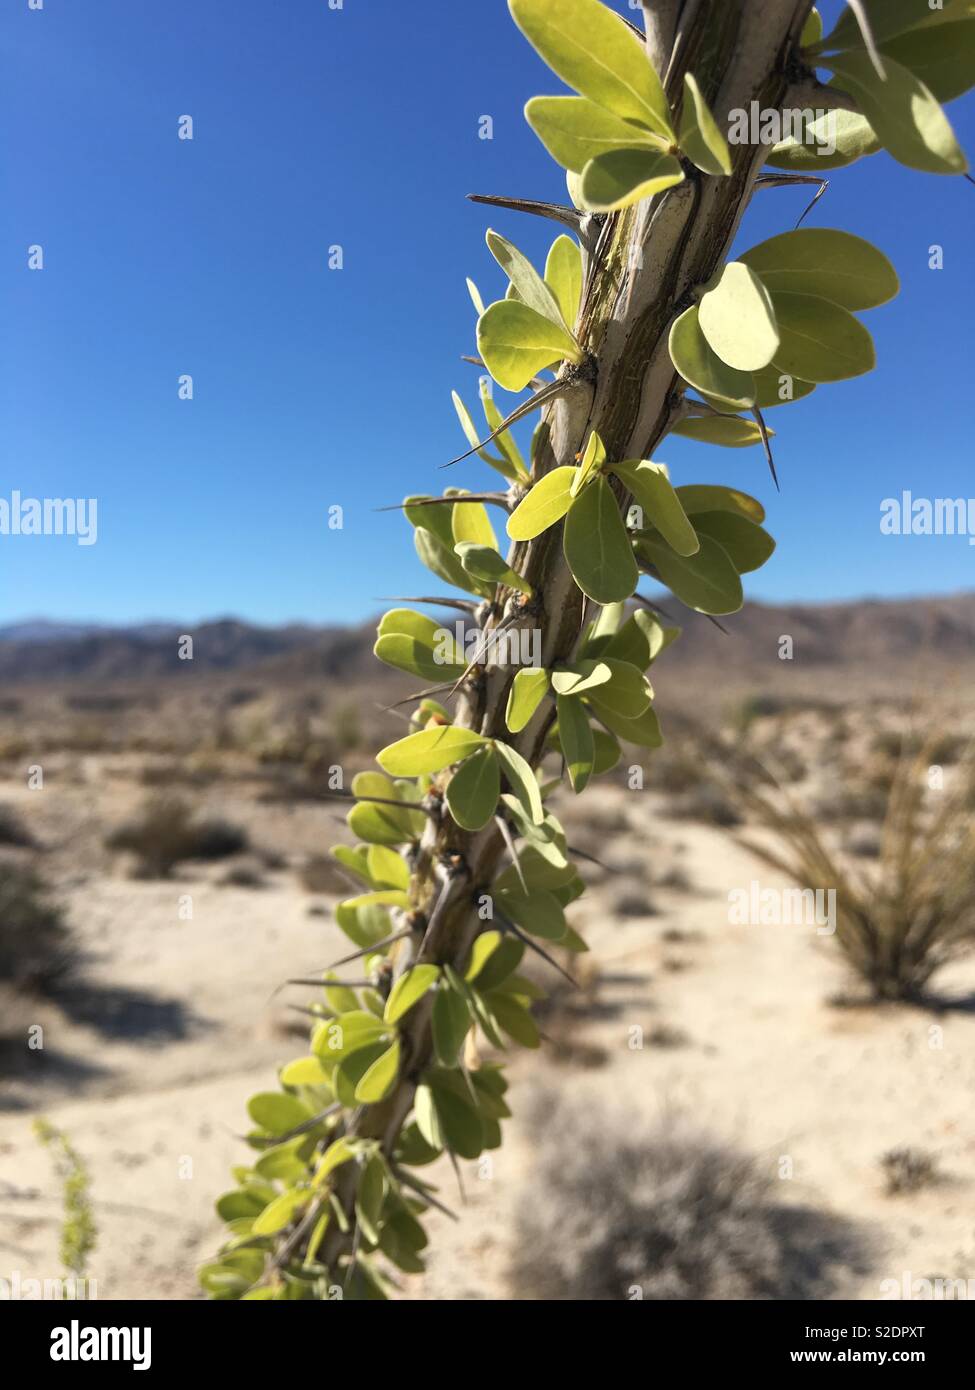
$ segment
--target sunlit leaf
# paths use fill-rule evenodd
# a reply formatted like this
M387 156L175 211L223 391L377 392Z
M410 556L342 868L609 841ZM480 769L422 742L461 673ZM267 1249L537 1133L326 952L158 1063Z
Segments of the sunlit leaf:
M756 390L756 405L763 410L780 406L807 396L815 390L815 384L783 372L773 364L754 375Z
M717 356L708 343L700 327L698 305L693 305L676 319L670 330L669 341L670 356L677 371L695 388L711 396L716 396L738 410L754 404L755 395L754 382L751 374L734 369Z
M537 480L509 517L506 530L510 539L518 541L528 540L538 535L559 520L567 512L572 501L571 486L577 472L577 468L570 466L559 466Z
M565 324L571 329L575 322L579 310L582 288L582 254L578 243L572 238L563 234L556 238L548 253L545 269L545 281L555 298Z
M451 397L462 428L469 445L476 450L477 456L500 471L505 472L505 460L493 454L486 448L478 447L481 437L467 408L463 401L456 391L452 391ZM479 312L484 313L483 306Z
M446 794L447 805L455 822L464 829L474 831L482 829L491 819L495 812L500 794L500 773L497 756L489 745L478 750L461 764L448 783Z
M377 845L371 845L368 850L368 861L370 876L378 890L388 889L404 891L409 888L410 876L409 868L402 856L389 847Z
M435 1051L439 1062L446 1067L454 1066L472 1022L469 1006L464 996L455 989L443 986L437 991L432 1016L432 1032Z
M522 668L516 673L509 692L506 713L506 723L509 730L514 733L520 732L528 724L548 690L549 680L548 672L541 668Z
M440 977L440 967L430 964L418 964L406 971L396 982L387 1000L384 1013L384 1021L389 1024L395 1023L415 1005Z
M451 509L452 538L454 543L468 542L497 549L497 540L485 506L480 502L467 502L459 495L457 502Z
M568 171L570 193L576 206L582 207L581 172L591 160L610 151L633 147L656 151L661 148L658 138L609 112L583 97L533 97L525 106L526 120L553 159Z
M510 745L498 739L493 746L505 777L528 817L536 824L540 824L544 818L544 811L536 776L527 760Z
M582 352L575 340L566 330L518 300L504 300L492 304L478 320L477 331L478 350L491 376L504 388L514 391L522 391L539 371L565 358L577 364L582 360Z
M968 165L949 122L936 98L919 78L888 56L884 58L885 79L881 81L868 54L864 52L848 52L824 60L844 88L852 94L882 143L895 158L907 166L929 172L948 174L965 173Z
M538 313L563 329L568 330L553 292L525 255L507 239L492 229L486 231L486 242L493 255L509 279L519 299Z
M795 172L817 174L848 166L863 157L877 152L881 145L868 121L861 114L839 110L830 110L803 124L800 132L791 135L774 146L766 162L770 166Z
M384 1099L392 1089L395 1084L398 1073L400 1057L400 1043L398 1038L369 1065L355 1086L354 1097L357 1102L364 1104L375 1104Z
M956 22L917 28L880 44L881 55L894 60L909 70L925 84L939 102L943 103L957 98L975 86L975 19L969 18Z
M585 208L593 211L608 212L625 208L642 199L651 197L683 181L685 175L676 157L660 151L631 148L610 151L592 158L582 172L580 189Z
M701 92L695 77L689 72L684 74L684 96L679 135L679 143L682 153L704 172L713 175L729 175L731 171L731 159L726 139L717 124Z
M730 511L701 512L694 516L694 524L700 533L708 535L718 542L728 555L739 574L750 572L759 568L769 559L775 549L775 541L762 527L744 517Z
M526 481L529 475L521 453L510 431L506 430L496 436L494 443L503 457L503 464L494 466L512 481ZM489 432L497 431L502 423L504 418L491 396L491 377L483 376L480 383L479 394Z
M684 603L694 610L714 615L721 615L739 611L743 604L743 593L740 578L729 557L717 541L702 535L700 550L692 557L679 557L665 544L649 539L640 539L637 552L652 564L662 582Z
M495 584L502 584L525 594L530 597L533 591L531 585L510 567L494 547L470 542L461 542L454 547L465 570L476 578Z
M594 429L590 434L570 489L571 496L576 497L582 489L603 466L606 460L606 450L598 433Z
M574 90L622 118L639 124L669 139L673 139L669 106L659 78L650 62L645 48L621 19L598 0L509 0L509 7L515 22L551 69Z
M613 465L613 470L622 480L643 512L646 524L655 526L678 554L694 554L698 548L698 539L685 513L679 497L671 483L664 466L647 460L637 460Z
M755 422L732 415L689 417L672 426L671 433L697 441L727 447L743 447L762 443L761 431ZM773 437L776 431L768 430L769 437Z
M774 311L768 291L756 272L741 261L733 261L726 264L701 299L698 308L698 325L710 347L722 361L742 372L753 372L767 366L773 359L779 340Z
M609 682L612 678L612 668L605 662L595 659L582 659L575 662L564 664L553 670L551 678L553 688L557 695L564 696L570 695L577 696L588 690Z
M584 789L593 773L594 755L594 741L587 711L579 699L565 696L557 696L558 728L562 752L573 790L578 794Z
M383 769L394 776L410 777L437 772L465 758L486 742L482 736L461 726L443 725L420 731L385 747L377 755L377 760Z
M676 489L686 513L692 517L695 513L722 510L736 512L750 520L759 524L765 520L765 509L758 500L738 490L717 485L705 485L682 485Z

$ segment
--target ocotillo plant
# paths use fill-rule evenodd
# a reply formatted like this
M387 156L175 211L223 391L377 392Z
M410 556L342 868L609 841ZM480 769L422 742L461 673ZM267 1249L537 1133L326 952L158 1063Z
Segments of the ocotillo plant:
M676 635L647 603L625 609L646 574L695 611L721 616L742 607L741 575L761 566L773 549L759 501L730 487L674 484L653 453L670 433L716 445L770 447L764 411L874 367L873 339L856 314L893 297L898 277L882 252L850 232L806 227L773 236L734 260L726 259L748 201L768 187L806 181L884 148L904 164L934 173L963 174L967 165L940 104L971 86L975 5L947 0L857 0L827 37L809 0L644 0L645 34L597 0L508 0L516 26L574 95L535 96L525 118L565 173L571 206L490 196L480 200L550 218L561 226L542 273L507 239L489 230L488 247L511 281L505 298L485 307L475 286L477 361L504 391L532 394L506 417L484 389L485 431L454 396L470 449L500 473L503 491L410 496L403 505L421 559L452 592L438 599L463 615L457 637L405 606L384 615L375 654L430 687L417 693L410 734L377 753L378 770L354 778L348 824L361 843L332 851L361 891L336 909L352 950L315 981L310 1051L281 1069L279 1089L250 1098L252 1161L235 1170L236 1187L217 1201L228 1239L200 1279L215 1298L384 1297L390 1265L408 1273L423 1269L424 1212L442 1203L421 1171L442 1153L470 1161L499 1146L506 1108L504 1070L478 1053L540 1042L530 1009L538 990L519 970L525 952L586 949L564 912L585 890L548 796L566 780L575 794L620 759L620 743L652 749L661 742L647 671ZM526 461L509 431L518 418L541 411ZM505 514L510 547L504 556L486 506ZM355 979L331 973L355 960Z

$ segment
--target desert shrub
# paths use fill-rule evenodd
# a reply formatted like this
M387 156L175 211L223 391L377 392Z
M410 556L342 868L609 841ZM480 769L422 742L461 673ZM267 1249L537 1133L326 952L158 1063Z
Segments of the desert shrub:
M0 844L20 848L29 848L34 847L35 841L14 809L5 803L0 803Z
M142 877L166 877L179 862L189 860L218 860L239 853L249 847L245 830L221 819L196 819L189 805L179 797L161 796L150 799L136 817L120 826L106 838L106 845L112 849L131 851L137 856L137 870Z
M828 841L829 825L767 778L762 786L743 777L738 783L740 795L753 820L774 836L773 844L748 838L743 840L757 855L805 888L836 889L836 938L846 958L877 1000L918 1000L934 972L975 945L975 815L966 801L971 751L950 789L928 789L929 744L925 741L916 756L899 761L885 804L877 859L852 865L849 856Z
M635 1128L631 1116L596 1113L587 1105L552 1107L551 1095L537 1101L532 1121L536 1141L534 1170L518 1203L510 1271L514 1295L519 1298L594 1301L618 1300L785 1299L828 1297L848 1270L863 1268L866 1252L856 1233L826 1216L783 1207L775 1201L772 1183L755 1161L724 1144L680 1128L671 1121Z
M936 1158L925 1150L907 1145L890 1150L881 1157L880 1165L885 1178L887 1195L899 1195L920 1190L937 1182L940 1177Z
M89 1258L97 1243L97 1230L90 1197L90 1181L87 1167L65 1133L42 1118L38 1118L34 1124L34 1130L40 1142L52 1152L58 1176L63 1185L63 1214L61 1230L60 1256L63 1266L77 1279L84 1278Z
M50 898L41 878L33 868L4 862L0 866L0 982L29 994L47 993L65 981L76 963L77 953L61 909Z

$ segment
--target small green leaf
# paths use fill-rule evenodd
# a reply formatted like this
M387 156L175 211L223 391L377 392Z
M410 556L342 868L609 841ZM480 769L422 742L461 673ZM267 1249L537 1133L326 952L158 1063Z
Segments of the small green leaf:
M545 269L545 281L555 298L564 322L571 330L579 311L582 288L582 255L578 242L564 234L556 238L548 253Z
M521 453L510 431L506 430L496 435L494 442L503 457L503 465L494 464L497 470L512 481L523 482L528 480L528 473ZM499 429L504 419L491 394L491 378L483 375L479 387L479 395L489 431L493 433Z
M500 471L505 472L504 461L491 453L486 447L480 447L480 435L466 406L456 391L452 391L451 397L462 428L469 445L474 448L478 457ZM484 312L483 304L479 310L479 314Z
M823 25L822 18L817 9L813 7L804 25L800 35L800 48L805 49L817 44L823 37Z
M524 303L516 300L504 300L492 304L478 320L477 331L478 351L492 377L504 388L513 391L522 391L539 371L565 358L578 364L584 356L574 338L563 328L547 319Z
M741 261L733 261L726 264L700 300L698 317L699 327L710 347L724 363L742 372L753 372L765 367L773 360L779 339L774 310L768 291L756 272Z
M621 18L596 0L509 0L509 7L516 24L551 69L574 90L625 120L634 122L672 141L673 135L669 106L658 76L650 62L645 49Z
M756 405L763 410L780 406L807 396L816 389L814 384L783 372L773 364L760 372L754 374L756 390Z
M492 229L486 231L487 246L508 277L519 299L539 314L567 332L569 332L553 292L524 254L508 240Z
M534 97L525 105L526 120L553 159L569 172L570 193L576 206L582 207L580 177L587 164L595 157L620 148L640 147L652 151L660 151L659 139L582 97Z
M277 1197L255 1218L252 1228L252 1235L257 1236L274 1235L289 1225L298 1211L304 1208L310 1199L309 1191L286 1191Z
M644 672L624 661L604 657L603 661L611 668L611 681L586 692L586 698L596 701L602 706L614 710L626 718L636 718L648 707L654 693Z
M468 831L478 831L488 824L496 810L500 794L500 770L494 749L489 745L479 749L463 762L451 778L446 790L446 799L450 813L457 825Z
M510 539L520 541L532 539L562 518L572 502L570 489L577 472L574 466L560 466L538 479L508 518L507 533Z
M495 548L485 545L468 542L461 542L454 547L465 570L476 578L496 584L502 584L525 594L530 597L533 591L530 585L515 571L507 564Z
M247 1103L248 1114L257 1126L271 1134L284 1134L309 1120L313 1112L295 1096L282 1092L264 1092L252 1096Z
M356 1213L363 1232L374 1245L379 1243L380 1219L386 1194L386 1170L382 1159L377 1154L372 1156L364 1166L360 1176L356 1196Z
M311 1055L291 1061L283 1067L280 1074L280 1079L283 1085L294 1086L319 1086L328 1084L328 1075L317 1056Z
M530 875L526 873L532 888L527 897L519 884L510 884L499 889L500 878L495 886L499 910L525 932L543 939L558 942L562 941L567 930L562 906L554 893L542 887L532 884ZM479 988L486 988L501 983L496 970L490 975L486 974L476 982ZM521 960L515 960L506 975L516 968ZM567 877L572 877L574 871L570 870ZM561 877L564 882L567 876L564 872Z
M384 1021L388 1024L396 1023L407 1011L415 1005L439 978L440 970L437 965L421 964L413 967L400 976L393 988L387 1000L384 1012Z
M671 433L697 441L732 448L744 447L762 443L762 433L756 422L734 415L690 417L680 421L671 428ZM768 429L769 438L774 437L775 431Z
M470 277L466 277L466 282L467 288L476 312L479 315L484 312L484 303L477 286Z
M863 157L876 152L882 147L872 128L864 117L856 113L831 109L810 121L803 123L799 131L775 145L766 162L770 166L801 173L818 173L848 166ZM843 85L831 81L830 86Z
M695 514L694 523L699 532L710 536L720 543L740 575L758 569L770 558L775 548L775 541L762 527L749 520L730 511L715 511Z
M472 1160L480 1156L483 1148L484 1132L481 1117L473 1107L463 1081L456 1072L436 1071L428 1074L431 1078L431 1090L439 1128L446 1146L459 1158Z
M968 17L957 22L926 26L897 36L879 45L881 54L894 60L909 70L925 84L939 102L944 103L955 99L975 86L975 18Z
M510 745L498 740L493 746L501 765L502 770L514 794L533 823L540 824L544 818L544 810L536 777L529 763Z
M412 777L440 771L454 763L461 761L487 741L480 735L463 727L451 725L439 725L408 736L389 745L377 754L377 760L387 773L400 777Z
M552 672L552 686L558 696L578 696L588 690L609 682L612 678L612 668L606 663L597 659L582 659L575 662L561 665Z
M968 165L949 122L936 98L917 76L888 56L884 58L885 79L881 81L867 52L847 52L838 57L823 58L823 63L829 66L844 88L852 94L882 143L895 158L909 167L935 173L954 174L966 172Z
M354 1094L356 1102L367 1104L376 1104L387 1096L395 1084L399 1069L400 1053L400 1042L397 1038L384 1052L374 1060L356 1084Z
M717 125L693 75L685 72L684 79L684 99L680 125L679 142L682 153L705 173L713 175L731 175L731 161L727 141Z
M548 672L540 668L522 668L516 673L510 689L506 711L506 725L512 733L520 732L528 724L548 690L549 680Z
M607 457L605 447L598 433L593 430L590 434L581 460L570 488L570 494L574 499L594 475L600 471L605 463Z
M370 845L367 855L370 877L378 890L389 889L404 891L408 889L410 881L410 871L405 859L391 848L378 845Z
M423 526L418 526L414 532L414 542L417 554L423 564L448 585L486 597L491 597L491 589L481 581L474 579L465 572L453 549L453 540L446 544L432 531ZM439 510L434 507L427 510ZM444 506L443 511L450 510Z
M662 737L657 716L652 706L648 706L646 710L635 719L625 719L614 711L598 705L596 701L592 700L593 713L621 740L641 747L656 748L662 745Z
M455 548L458 543L471 543L497 550L497 540L484 503L465 501L463 495L458 495L457 502L451 509L452 538Z
M645 524L655 526L678 554L689 555L696 553L699 544L696 534L687 517L678 495L671 484L665 466L646 460L613 464L613 470L622 480L644 513Z
M615 767L619 762L622 755L622 751L616 738L601 728L591 729L594 742L594 757L592 775L596 776L601 775Z
M558 727L560 743L573 791L578 794L585 788L593 772L594 758L594 739L587 712L579 700L571 697L557 696Z
M710 537L701 536L701 548L695 556L680 557L663 543L644 538L639 542L638 553L653 565L662 582L684 603L694 610L714 615L728 614L739 611L743 604L743 593L740 578L727 554L719 544Z
M495 989L487 997L487 1003L492 1013L504 1032L516 1042L525 1047L536 1048L540 1045L540 1037L537 1026L528 1010L515 999L501 991Z
M608 212L623 209L642 199L651 197L683 181L685 175L676 157L660 151L633 148L613 150L592 158L582 172L580 189L585 207L591 211Z
M577 586L590 598L603 605L631 597L637 585L639 573L616 497L605 477L599 476L575 498L566 518L563 539L565 557Z
M470 1009L464 996L452 988L441 986L435 997L432 1020L432 1030L435 1052L440 1063L448 1068L456 1065L458 1055L472 1023Z
M970 0L946 0L935 9L927 0L862 0L870 27L877 43L909 31L926 30L932 26L936 27L972 12ZM835 26L821 46L825 48L863 49L864 41L857 18L851 9L844 8Z
M698 390L727 402L737 411L754 403L755 395L754 382L750 373L739 371L726 364L710 347L700 327L698 305L693 305L676 319L670 330L669 349L673 364L682 377Z
M863 310L878 306L892 299L900 289L897 274L887 257L868 241L841 230L821 228L801 228L768 239L744 253L740 260L757 273L770 293L782 291L819 296L850 310Z
M831 382L851 378L873 370L876 361L873 340L868 330L849 312L831 301L810 295L776 292L772 296L779 325L781 340L774 364L781 370L811 382Z

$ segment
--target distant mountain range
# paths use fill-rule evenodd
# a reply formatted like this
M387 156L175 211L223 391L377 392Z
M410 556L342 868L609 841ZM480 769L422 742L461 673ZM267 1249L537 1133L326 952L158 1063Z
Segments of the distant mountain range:
M680 611L676 602L663 601L669 618L685 628L683 636L667 656L668 669L719 681L729 676L759 675L811 667L824 671L843 669L881 676L908 675L921 669L969 667L975 657L975 593L891 601L867 600L836 604L771 606L750 601L741 613L720 620L727 633L697 614ZM246 672L278 681L319 676L353 680L374 678L378 670L372 654L375 622L350 627L293 625L271 628L227 618L194 626L159 621L126 628L32 620L0 627L0 683L145 681L176 677L187 668L177 653L181 635L192 635L195 671ZM785 637L792 638L792 668L782 658Z

